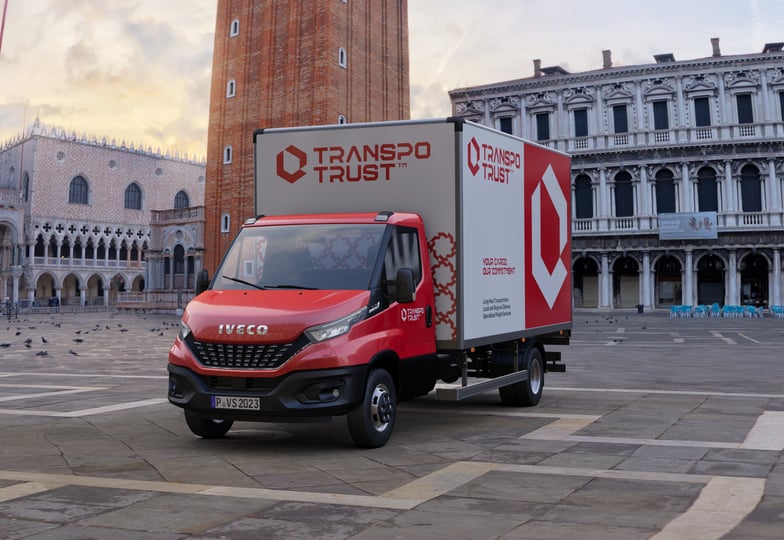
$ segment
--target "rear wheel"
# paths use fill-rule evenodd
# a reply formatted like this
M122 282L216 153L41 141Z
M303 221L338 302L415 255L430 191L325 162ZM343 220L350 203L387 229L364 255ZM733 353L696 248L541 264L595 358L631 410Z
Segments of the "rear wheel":
M233 424L233 420L224 420L211 418L193 411L185 410L184 412L187 425L194 435L207 439L222 438L231 428Z
M393 429L396 416L396 399L394 383L389 373L383 369L375 369L369 374L362 403L347 415L348 428L352 438L358 447L375 448L383 446L389 439Z
M509 406L533 406L538 404L542 394L544 383L544 367L542 353L538 348L534 347L528 352L527 364L528 376L527 380L518 382L504 387L499 388L500 397L503 404Z

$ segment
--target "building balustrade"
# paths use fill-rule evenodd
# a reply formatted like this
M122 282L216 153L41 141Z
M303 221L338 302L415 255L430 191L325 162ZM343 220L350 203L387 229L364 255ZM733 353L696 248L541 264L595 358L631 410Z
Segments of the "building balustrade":
M22 206L24 203L24 198L16 194L4 192L0 192L0 207L7 207L14 208Z
M103 259L76 259L62 258L58 259L54 257L47 258L43 257L33 257L33 264L36 266L49 267L78 267L101 268L136 269L145 269L147 265L146 261L137 261L119 260L113 259L109 260Z
M572 233L577 236L590 236L607 232L633 235L641 233L653 233L657 234L659 229L658 216L654 215L640 215L629 217L601 217L577 219L572 219ZM751 230L769 230L773 228L780 228L784 222L784 210L761 212L721 212L717 214L716 226L719 233L740 232Z

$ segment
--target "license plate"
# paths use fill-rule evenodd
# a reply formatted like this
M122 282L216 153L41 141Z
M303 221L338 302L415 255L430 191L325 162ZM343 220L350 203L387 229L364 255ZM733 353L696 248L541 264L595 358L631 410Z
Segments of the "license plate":
M211 408L216 409L253 410L260 410L260 402L258 397L245 397L223 396L211 396Z

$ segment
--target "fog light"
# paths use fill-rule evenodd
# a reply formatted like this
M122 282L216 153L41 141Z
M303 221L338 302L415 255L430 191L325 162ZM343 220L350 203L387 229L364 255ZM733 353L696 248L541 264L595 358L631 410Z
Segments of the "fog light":
M333 380L335 379L313 383L294 395L302 404L327 403L332 402L336 400L340 397L345 386L345 381L341 379Z

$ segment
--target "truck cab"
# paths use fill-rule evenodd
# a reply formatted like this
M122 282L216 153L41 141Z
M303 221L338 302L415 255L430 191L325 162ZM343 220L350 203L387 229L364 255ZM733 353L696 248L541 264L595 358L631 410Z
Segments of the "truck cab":
M260 420L275 421L341 415L361 408L354 420L349 419L352 434L360 445L375 446L391 430L396 400L428 393L436 383L438 358L435 350L434 301L422 217L409 213L373 213L260 217L247 221L226 254L207 290L189 303L183 314L180 333L169 354L169 400L185 409L188 424L197 436L222 436L235 420ZM385 405L361 407L371 371L383 371L385 384L373 383L369 399Z

